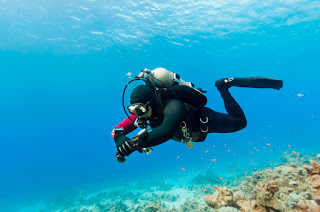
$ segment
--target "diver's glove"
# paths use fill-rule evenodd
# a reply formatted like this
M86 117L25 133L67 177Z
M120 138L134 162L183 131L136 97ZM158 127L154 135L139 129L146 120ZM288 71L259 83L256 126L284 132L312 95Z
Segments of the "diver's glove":
M130 138L123 136L122 136L116 139L116 148L119 155L123 157L128 156L136 150L141 149L138 147L138 143L134 143Z

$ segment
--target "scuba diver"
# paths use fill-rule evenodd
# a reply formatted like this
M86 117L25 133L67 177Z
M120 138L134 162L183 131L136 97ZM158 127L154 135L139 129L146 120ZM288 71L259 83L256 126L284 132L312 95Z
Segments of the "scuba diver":
M234 132L242 129L247 126L247 120L241 108L232 96L228 89L232 87L271 88L279 90L283 85L283 81L264 77L234 78L224 78L216 81L215 85L219 91L224 102L227 114L218 112L206 107L207 99L204 94L206 92L199 88L195 88L192 83L183 81L178 74L169 71L163 68L157 68L153 70L145 69L137 76L127 84L123 92L122 101L127 118L115 127L112 131L112 137L116 144L117 153L116 157L119 162L125 162L125 157L137 150L149 154L153 147L172 139L186 144L188 148L192 148L194 142L199 142L204 141L208 133L225 133ZM127 113L124 103L124 97L126 88L131 82L137 80L143 80L146 84L135 87L132 92L130 98L130 104L127 108L131 114ZM139 127L143 129L137 135L131 139L125 136ZM147 130L149 125L152 130Z

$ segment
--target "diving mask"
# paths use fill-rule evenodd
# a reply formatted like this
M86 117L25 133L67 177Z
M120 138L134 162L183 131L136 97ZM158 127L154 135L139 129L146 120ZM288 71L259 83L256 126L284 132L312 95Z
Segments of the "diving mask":
M151 108L150 107L148 103L146 104L138 103L134 103L136 104L133 104L127 107L130 113L138 116L141 117L147 114Z

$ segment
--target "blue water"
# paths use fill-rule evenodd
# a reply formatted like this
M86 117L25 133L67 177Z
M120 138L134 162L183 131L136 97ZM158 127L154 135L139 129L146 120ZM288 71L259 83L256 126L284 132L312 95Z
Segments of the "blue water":
M33 0L8 1L2 0L0 6L0 173L0 205L4 208L14 208L18 205L36 202L56 193L67 192L80 187L100 184L119 184L142 179L159 179L164 181L170 177L181 177L196 170L209 169L217 174L227 172L240 165L239 172L249 171L262 168L278 159L284 151L296 151L304 154L319 153L320 101L320 63L320 1L295 0L278 2L273 0L263 3L252 1L173 1L169 3L151 0L135 3L131 1L57 1L45 2ZM134 153L121 165L115 160L116 148L110 134L113 127L125 118L121 102L123 88L130 79L126 74L130 71L135 76L144 68L154 69L158 67L164 67L207 91L208 107L221 112L225 112L222 100L214 85L215 81L223 77L239 77L260 76L284 79L284 87L280 91L242 88L230 88L231 93L246 113L248 127L236 133L222 134L210 134L205 142L198 143L190 150L183 144L170 141L156 147L150 155ZM133 87L127 91L126 102ZM301 98L296 94L305 94ZM217 163L212 164L213 157Z

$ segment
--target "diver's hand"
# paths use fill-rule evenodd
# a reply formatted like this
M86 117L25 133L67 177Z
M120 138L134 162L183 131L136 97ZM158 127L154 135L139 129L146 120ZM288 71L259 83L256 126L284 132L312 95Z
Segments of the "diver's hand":
M120 153L117 153L116 155L116 157L117 161L121 163L125 162L127 160L125 158L118 154Z
M130 138L123 136L121 136L121 137L117 139L116 144L116 148L119 155L123 157L128 156L136 150L138 149L138 146L134 144Z

